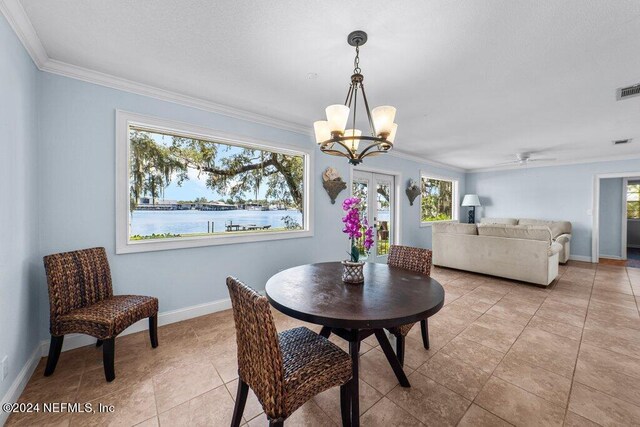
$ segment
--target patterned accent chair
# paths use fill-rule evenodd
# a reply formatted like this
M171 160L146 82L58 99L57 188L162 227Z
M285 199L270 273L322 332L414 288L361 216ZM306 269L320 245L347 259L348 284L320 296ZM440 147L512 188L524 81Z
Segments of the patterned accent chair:
M388 265L413 271L429 277L432 263L432 251L427 249L396 245L391 245L389 249L388 260ZM396 338L396 353L401 365L404 361L405 338L415 323L412 323L388 329ZM424 319L420 321L423 344L425 349L429 349L428 324L428 320Z
M90 335L98 339L96 346L103 345L103 361L106 380L111 383L115 377L114 363L115 349L115 337L130 325L144 318L149 318L149 330L152 348L158 347L157 326L158 298L133 295L113 295L111 276L105 248L87 249L44 256L44 264L47 276L50 307L50 325L51 341L47 363L44 375L49 376L54 373L62 347L65 334L78 333Z
M281 426L290 415L312 397L332 387L340 386L341 406L343 425L349 425L351 393L352 364L349 355L327 339L304 327L296 328L277 333L268 300L246 285L234 278L228 277L227 284L231 298L236 329L238 369L239 379L234 411L231 425L238 427L241 423L249 387L254 391L268 417L270 426Z

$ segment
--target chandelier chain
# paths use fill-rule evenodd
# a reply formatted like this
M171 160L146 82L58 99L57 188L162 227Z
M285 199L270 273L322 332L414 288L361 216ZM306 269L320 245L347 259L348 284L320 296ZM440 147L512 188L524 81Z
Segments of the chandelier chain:
M356 55L354 61L354 74L360 74L361 72L361 70L359 66L359 59L360 61L359 54L359 43L357 43L356 46Z

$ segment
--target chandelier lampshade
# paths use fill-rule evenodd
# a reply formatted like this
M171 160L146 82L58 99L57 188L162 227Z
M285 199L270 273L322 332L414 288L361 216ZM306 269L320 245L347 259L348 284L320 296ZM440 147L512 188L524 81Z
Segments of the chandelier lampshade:
M392 106L380 106L370 110L363 83L364 77L359 66L359 49L367 40L367 34L362 31L355 31L348 35L348 43L356 48L356 55L354 61L354 71L344 104L336 104L328 106L325 110L327 121L322 120L314 122L314 131L316 140L322 152L330 155L347 157L352 165L360 164L365 157L386 153L393 147L397 131L397 126L395 122L396 108ZM369 126L368 135L356 128L356 118L358 98L359 93L361 95ZM351 129L345 129L349 123Z

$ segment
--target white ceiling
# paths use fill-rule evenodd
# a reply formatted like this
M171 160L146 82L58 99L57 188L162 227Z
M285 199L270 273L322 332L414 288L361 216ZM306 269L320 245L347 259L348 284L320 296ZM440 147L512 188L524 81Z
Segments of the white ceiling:
M640 0L533 0L344 1L154 0L59 0L55 1L21 0L23 6L49 58L170 91L304 125L323 118L325 105L343 102L353 66L353 50L346 42L347 33L358 28L369 32L369 41L361 50L361 65L371 106L389 104L398 107L396 150L467 169L487 168L512 159L516 152L533 151L561 162L622 156L640 156L640 96L617 103L614 92L618 87L640 83ZM635 138L629 145L613 147L612 139ZM309 80L308 73L317 73L317 78Z

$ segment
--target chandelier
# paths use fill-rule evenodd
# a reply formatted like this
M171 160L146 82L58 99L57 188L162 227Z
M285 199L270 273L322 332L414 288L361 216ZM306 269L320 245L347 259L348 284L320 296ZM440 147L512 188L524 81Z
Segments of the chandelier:
M327 120L314 122L315 137L321 151L330 155L347 157L352 165L356 165L362 162L365 157L388 152L393 146L398 125L394 121L397 108L390 106L380 106L370 110L363 83L364 78L359 67L359 48L367 42L367 34L363 31L355 31L350 33L347 40L350 45L355 47L356 53L354 61L354 70L344 105L340 104L330 105L325 109ZM360 91L367 117L370 130L369 135L363 135L362 130L356 128L357 99ZM350 120L351 128L346 129L347 124Z

